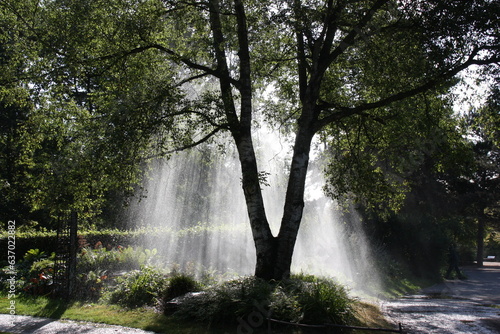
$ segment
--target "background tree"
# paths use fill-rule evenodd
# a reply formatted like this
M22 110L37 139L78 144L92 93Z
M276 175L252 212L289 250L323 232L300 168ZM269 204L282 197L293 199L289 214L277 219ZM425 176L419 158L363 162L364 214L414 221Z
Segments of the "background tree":
M481 266L484 258L484 241L486 233L498 230L498 149L494 143L497 126L495 122L498 112L494 102L496 94L494 85L484 106L472 110L462 118L451 114L450 107L449 121L438 126L437 137L428 132L425 136L434 149L421 151L420 167L412 169L411 177L406 178L411 184L411 191L407 194L401 210L396 214L388 214L378 208L364 209L364 216L371 225L367 227L374 239L384 245L393 256L408 264L416 275L440 275L439 269L446 263L449 245L457 245L462 263L471 263L475 261ZM390 146L396 149L397 143ZM420 150L426 146L414 148ZM437 110L434 104L433 111Z
M49 222L51 217L64 211L75 210L92 217L100 212L112 193L131 194L141 175L141 161L148 152L153 134L160 142L161 134L157 129L160 122L151 105L158 102L146 94L153 92L163 95L168 88L164 83L169 73L154 74L150 71L163 71L161 67L152 64L153 58L143 54L140 61L101 58L98 64L84 60L93 49L88 45L92 27L82 28L82 36L74 36L66 29L79 21L77 17L89 11L84 2L76 3L78 8L65 14L68 21L57 15L55 8L62 10L69 9L61 2L47 3L40 7L35 2L4 1L0 3L2 35L2 119L2 158L5 162L2 166L2 204L5 221L16 219L19 225L31 220ZM59 44L70 45L71 51L63 55L64 50L58 48ZM70 58L76 62L63 62L64 57ZM80 58L72 58L75 51ZM168 98L175 100L175 93Z
M389 124L395 120L388 120L382 129L375 120L363 122L359 121L336 137L335 150L328 163L331 167L327 176L331 180L328 184L327 191L338 197L343 194L330 184L339 184L353 191L347 194L348 203L357 203L357 209L363 217L364 227L372 242L382 247L401 263L406 264L415 275L436 277L440 275L440 268L446 262L449 245L453 243L468 245L471 238L471 229L464 221L460 212L461 207L457 197L449 185L451 180L456 180L470 171L473 164L473 157L471 146L467 140L463 131L459 131L460 120L454 115L452 103L449 99L427 93L419 98L404 102L413 111L409 117L415 117L419 121L408 121L398 126ZM392 201L383 201L389 191ZM407 133L412 133L414 137L408 138ZM386 132L387 127L391 128L391 132ZM354 166L347 169L341 166Z
M34 189L29 186L26 176L31 173L33 166L31 151L33 140L32 132L27 131L26 126L30 115L35 107L30 98L29 90L19 82L19 78L23 75L28 63L31 59L32 54L29 45L29 41L25 40L23 27L18 25L15 14L2 10L0 14L0 70L2 74L0 78L0 167L0 218L4 221L15 219L20 223L29 220L32 214L30 212L33 204L30 198Z
M383 0L361 1L270 1L214 0L187 2L164 0L113 0L106 3L81 0L55 0L22 6L15 1L3 0L1 6L30 28L30 39L40 43L40 52L32 70L38 75L40 91L54 105L72 106L81 113L84 134L92 134L92 139L78 147L100 163L92 175L129 175L124 162L136 167L138 157L148 155L148 148L155 146L161 154L192 147L223 131L228 131L237 150L242 170L242 184L257 254L256 275L268 279L280 279L288 276L296 238L302 217L306 176L314 137L330 142L336 153L339 137L363 123L372 138L352 136L351 148L366 145L359 140L368 140L371 145L381 140L395 128L407 129L407 139L417 138L417 145L424 145L418 117L412 117L414 106L423 101L426 93L432 98L445 92L455 74L472 65L494 64L498 62L498 4L490 1L399 1ZM262 111L270 121L289 130L294 142L281 227L276 237L271 233L262 198L261 188L262 172L258 168L252 137L254 114L259 111L254 102L267 86L273 96ZM368 153L355 162L363 174L362 182L347 182L341 192L358 192L378 201L389 201L395 208L408 182L385 175ZM394 151L386 155L391 169L401 169L404 164L396 162L401 158ZM328 172L334 176L352 167L338 164L339 170ZM376 191L365 191L374 186Z
M485 233L488 227L499 229L500 188L500 153L498 144L500 143L500 106L499 102L500 94L497 81L492 87L490 95L483 106L470 112L467 118L467 128L469 129L474 152L475 164L471 173L458 180L456 185L462 201L463 215L477 224L477 242L476 262L483 266Z

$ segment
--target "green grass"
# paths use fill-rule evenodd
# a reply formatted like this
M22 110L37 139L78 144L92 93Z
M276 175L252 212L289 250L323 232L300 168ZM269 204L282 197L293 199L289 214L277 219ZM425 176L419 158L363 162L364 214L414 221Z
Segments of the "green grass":
M395 279L389 280L391 279L386 280L382 291L380 292L380 296L386 298L397 298L406 295L414 293L421 289L441 282L441 280L424 278L410 277L400 277Z
M131 310L122 308L114 305L94 304L90 304L77 302L73 303L69 303L59 300L50 299L45 297L18 297L16 300L16 313L18 314L59 319L85 321L136 328L152 331L158 333L181 334L195 334L199 333L214 334L220 334L227 331L215 328L208 330L202 325L181 321L172 317L167 317L148 308L140 308ZM9 301L3 293L0 298L0 312L4 312L9 305Z
M303 275L289 281L271 284L261 284L259 280L248 278L227 282L215 288L211 293L205 296L200 300L215 298L204 304L199 301L190 306L190 302L182 305L192 312L182 320L177 313L176 317L160 313L151 307L129 308L107 303L67 302L55 299L22 295L16 298L16 313L46 318L85 321L143 329L158 333L187 334L203 333L210 334L232 333L236 331L239 323L235 318L230 321L225 321L227 317L253 313L256 301L262 299L263 308L274 309L273 317L286 321L291 315L292 323L296 312L301 322L318 324L326 322L341 323L358 326L390 328L390 326L376 306L348 298L343 288L327 280ZM412 278L410 279L394 279L385 286L385 297L393 297L412 292L433 282ZM346 319L331 318L325 315L319 318L306 319L306 310L315 317L324 308L329 309L328 305L341 305L340 301L346 302L345 309L335 313L346 314ZM0 293L0 313L8 311L9 301L5 293ZM286 333L301 333L291 327L279 332ZM206 317L205 322L192 320L201 315ZM213 314L216 304L223 308ZM322 301L326 306L318 309ZM265 332L252 329L254 333Z
M70 303L45 297L34 297L28 296L16 298L16 313L18 314L57 319L85 321L136 328L160 333L179 334L214 334L233 333L238 329L234 326L218 327L213 326L209 329L204 325L198 324L191 321L185 321L158 313L150 308L125 309L115 305L92 303L84 303L78 302ZM357 320L352 325L390 328L390 324L387 323L376 306L364 303L356 303L355 310ZM10 303L5 294L0 294L0 312L4 312ZM284 327L280 329L280 333L300 333L295 327ZM258 330L252 329L254 334L267 333L265 329Z

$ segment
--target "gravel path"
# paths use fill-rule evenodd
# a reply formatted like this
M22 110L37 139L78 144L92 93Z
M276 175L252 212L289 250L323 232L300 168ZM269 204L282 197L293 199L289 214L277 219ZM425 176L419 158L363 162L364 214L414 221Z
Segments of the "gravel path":
M386 316L395 323L401 323L408 333L428 333L451 334L463 333L496 334L500 333L500 263L486 263L484 268L467 267L462 270L467 275L467 280L450 280L423 290L419 295L408 296L404 298L382 302L381 307Z

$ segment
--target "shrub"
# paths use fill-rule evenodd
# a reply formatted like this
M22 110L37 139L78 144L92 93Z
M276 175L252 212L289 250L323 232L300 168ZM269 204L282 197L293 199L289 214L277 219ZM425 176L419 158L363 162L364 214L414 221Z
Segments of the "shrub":
M345 287L330 279L320 278L312 276L301 276L291 284L294 288L298 303L302 310L302 317L301 322L312 324L330 323L343 325L347 324L354 319L352 305L354 300L350 298Z
M101 296L104 287L105 281L108 280L107 270L98 270L94 271L92 270L87 272L78 274L76 281L75 291L74 295L78 297L78 300L83 301L97 301Z
M182 318L215 324L236 324L239 318L245 319L256 311L263 318L269 316L280 320L297 323L317 324L332 323L345 325L354 320L353 299L349 297L346 289L333 280L302 275L283 282L267 282L254 277L249 277L223 283L206 289L203 293L185 298L179 306L178 311L174 314Z
M183 274L175 274L169 278L168 283L164 293L164 302L168 302L168 301L191 292L200 291L200 286L195 279L191 276Z
M161 271L155 268L145 266L138 270L132 271L117 279L118 287L114 290L110 292L108 297L109 302L130 308L139 307L147 305L153 305L162 294L165 289L166 277Z
M269 312L272 318L289 322L298 323L302 321L303 317L302 307L301 306L297 295L289 291L285 290L283 286L278 285L271 295L271 300L269 306L270 312Z
M237 322L237 319L258 310L260 308L266 308L268 304L269 296L272 290L272 286L263 280L253 277L247 277L222 283L206 289L203 293L184 299L175 315L182 318L205 322L212 324L233 324Z
M49 256L46 252L44 252L39 249L29 249L22 258L16 265L17 277L19 278L16 283L19 290L27 293L37 295L50 293L53 282L54 259L55 255L54 253ZM7 274L11 269L7 267L2 270L0 277L3 286L9 283L5 280L11 276Z
M78 259L78 271L81 273L85 273L91 271L98 271L107 270L108 272L121 271L126 271L138 269L151 263L156 255L157 251L156 249L151 250L138 247L123 247L119 246L116 248L108 250L98 243L98 247L94 249L88 248L81 249Z

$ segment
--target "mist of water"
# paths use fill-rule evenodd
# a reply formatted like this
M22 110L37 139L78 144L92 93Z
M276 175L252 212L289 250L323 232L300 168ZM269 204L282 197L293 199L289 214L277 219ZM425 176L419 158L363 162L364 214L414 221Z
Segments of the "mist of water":
M144 181L142 194L146 196L131 206L128 212L128 219L135 227L142 226L156 229L156 233L149 234L143 245L148 248L156 248L168 266L191 271L213 271L238 275L252 274L255 266L255 252L241 184L241 170L235 152L229 148L223 153L214 144L176 155L168 160L158 160L151 164L148 178ZM324 181L313 156L305 195L306 207L293 258L292 271L334 277L355 289L369 286L375 289L378 282L367 241L354 215L342 215L332 200L325 198L321 189ZM267 214L273 233L277 233L283 212L286 183L287 158L290 147L273 132L262 130L256 136L256 150L261 170L266 178L262 185Z

